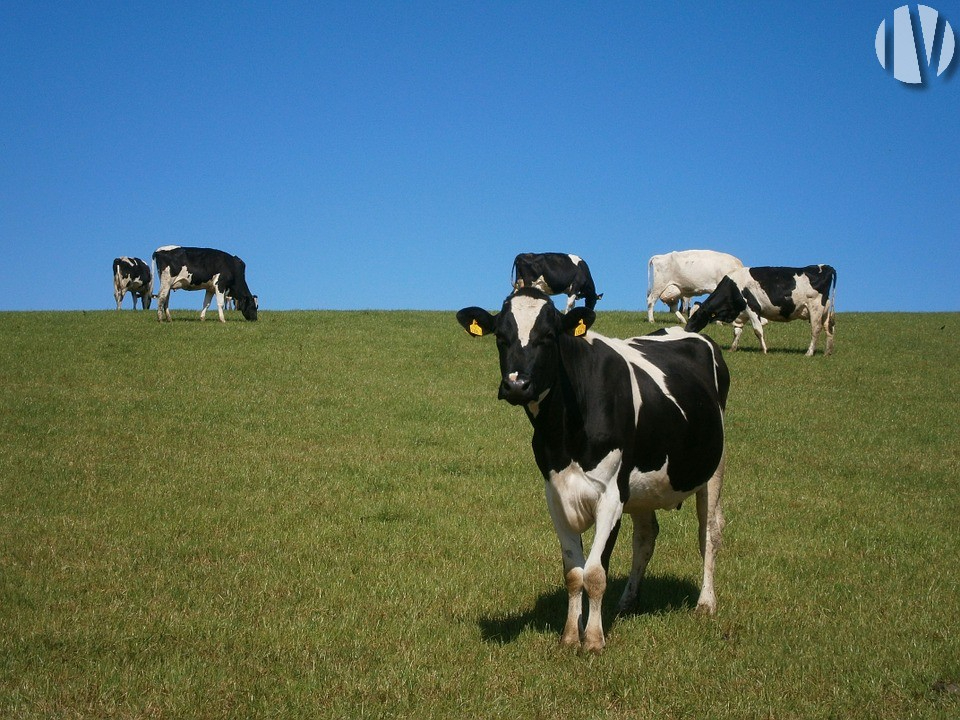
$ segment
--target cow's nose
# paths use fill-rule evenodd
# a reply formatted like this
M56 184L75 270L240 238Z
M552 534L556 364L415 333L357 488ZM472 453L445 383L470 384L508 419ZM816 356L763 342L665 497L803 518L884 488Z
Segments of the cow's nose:
M500 388L499 394L499 398L506 400L512 404L522 404L528 402L531 398L530 392L531 384L531 378L520 376L516 373L513 373L503 378Z

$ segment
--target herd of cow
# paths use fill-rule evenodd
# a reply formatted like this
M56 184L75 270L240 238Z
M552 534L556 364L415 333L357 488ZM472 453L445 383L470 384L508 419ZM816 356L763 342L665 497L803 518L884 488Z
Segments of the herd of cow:
M684 324L629 339L609 338L591 331L599 298L587 264L579 256L556 253L517 255L513 267L513 289L497 314L472 306L458 311L457 320L472 337L496 336L501 375L499 398L523 407L533 427L533 454L544 479L547 504L561 547L569 607L560 643L598 653L605 645L601 611L610 558L625 511L633 520L633 556L630 574L617 608L622 612L633 607L659 531L655 511L678 508L687 497L695 496L703 570L697 612L711 615L715 612L714 563L724 524L720 500L724 469L724 413L731 379L719 345L699 332L710 322L733 323L735 351L745 322L750 321L765 354L764 322L809 319L813 335L806 355L813 355L821 329L827 333L825 355L833 350L835 270L826 264L801 268L747 267L731 254L694 250L652 256L649 262L648 320L652 322L655 302L665 302ZM215 295L221 322L226 302L231 298L247 320L257 320L257 300L246 285L244 264L241 258L213 249L164 246L153 252L154 273L140 258L122 257L113 261L117 309L127 291L146 309L150 308L154 275L159 279L158 319L170 321L169 294L173 289L206 290L201 320ZM585 558L581 535L592 526L597 527L589 554ZM558 310L549 296L567 294L565 311ZM708 293L707 299L691 308L690 298ZM583 593L588 607L584 618Z
M225 323L224 310L232 302L246 319L253 321L257 320L258 301L248 288L245 277L245 264L239 257L214 249L170 245L158 248L152 255L154 271L140 258L124 256L113 260L114 292L118 310L127 291L132 295L134 310L139 297L142 309L149 309L153 296L158 298L158 321L170 321L169 294L174 289L205 290L205 295L200 320L204 319L212 298L216 296L219 320ZM159 279L160 287L157 296L153 295L153 276Z
M685 324L627 340L610 338L591 332L598 295L585 261L573 254L518 255L514 264L514 288L496 315L476 306L459 310L457 320L472 337L495 336L501 374L499 398L523 407L533 427L532 452L545 481L546 503L561 547L568 606L561 644L599 653L605 644L601 613L610 559L624 511L633 518L633 555L631 570L618 605L618 613L632 609L658 534L656 510L677 509L686 498L695 495L703 570L697 611L711 616L715 611L714 566L724 524L720 500L724 469L724 413L731 379L718 344L698 332L712 321L734 322L736 348L744 322L749 319L766 353L762 322L809 318L814 333L807 355L813 354L821 327L827 331L826 355L833 349L835 271L827 264L802 268L747 267L730 255L708 251L685 251L652 257L647 319L653 322L653 304L662 299L674 312L694 295L711 293ZM585 558L581 534L596 526L590 553ZM567 294L566 311L561 313L549 299L552 294ZM580 297L586 306L574 307Z

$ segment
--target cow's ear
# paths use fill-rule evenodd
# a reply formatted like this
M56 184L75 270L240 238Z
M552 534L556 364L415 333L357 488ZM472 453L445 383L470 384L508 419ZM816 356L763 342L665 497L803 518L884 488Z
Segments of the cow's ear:
M596 315L594 311L584 307L573 308L568 314L562 316L562 327L563 331L576 337L584 336L596 319Z
M456 316L459 323L469 334L476 337L480 337L493 333L495 329L495 316L483 309L478 307L468 307L459 311Z

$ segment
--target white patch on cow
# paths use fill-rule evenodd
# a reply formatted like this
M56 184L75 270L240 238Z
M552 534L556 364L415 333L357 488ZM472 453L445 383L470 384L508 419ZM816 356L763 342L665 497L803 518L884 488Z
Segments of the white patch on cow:
M642 510L676 509L684 499L695 493L696 489L689 492L681 492L676 490L671 486L669 476L669 457L660 469L643 472L635 469L631 472L629 480L630 494L624 508L625 512L632 513Z
M523 296L518 296L511 299L510 308L518 329L518 336L521 347L526 347L529 343L535 323L547 301L542 299Z
M565 519L567 526L576 533L582 533L594 524L596 518L597 506L601 497L616 481L622 461L622 450L612 450L593 470L585 470L575 461L559 472L551 472L547 479L546 488L547 501L552 514L556 514Z
M572 254L568 254L568 256L571 261L575 266L582 262L582 258L576 255Z
M548 285L543 275L542 275L530 283L529 287L535 288L548 295L558 294Z
M540 395L537 400L532 402L528 403L527 407L534 418L538 417L540 405L550 392L550 388L546 388ZM516 373L511 374L516 376Z
M647 360L641 351L630 345L627 341L597 335L597 339L605 343L625 360L628 366L635 413L635 422L639 415L642 402L639 385L633 368L638 368L651 378L665 396L674 403L685 419L686 415L679 403L669 390L664 372ZM635 342L638 338L632 338ZM649 338L641 338L645 341ZM685 332L678 328L680 332Z
M158 248L157 247L157 251L168 251L177 249L181 246L175 245L166 245Z

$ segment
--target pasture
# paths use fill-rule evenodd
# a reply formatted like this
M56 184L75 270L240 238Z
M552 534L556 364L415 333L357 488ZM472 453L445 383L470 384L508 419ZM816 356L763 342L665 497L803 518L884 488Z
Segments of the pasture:
M700 578L693 501L678 512L659 513L661 532L636 615L611 618L629 568L629 519L613 556L606 614L608 648L599 658L572 654L557 647L565 610L559 547L548 516L524 412L496 400L498 378L495 343L466 336L450 312L262 312L258 323L197 321L197 310L179 310L170 325L157 324L155 312L0 313L0 716L5 718L446 717L517 718L960 718L960 314L838 314L835 356L807 358L808 324L768 325L766 357L747 328L740 352L726 355L733 379L727 416L726 530L716 572L717 617L693 616ZM614 337L648 333L645 313L601 312L594 330ZM707 330L728 348L730 327Z

